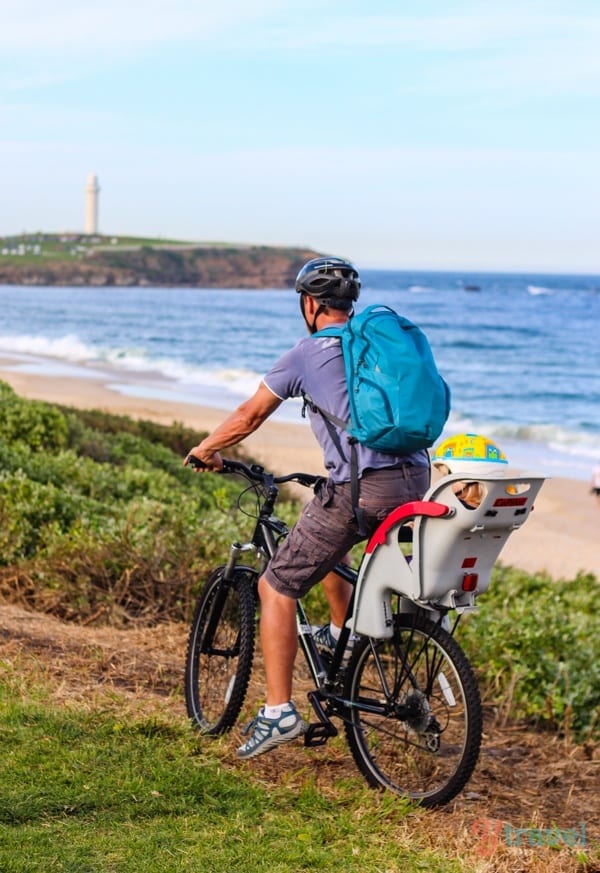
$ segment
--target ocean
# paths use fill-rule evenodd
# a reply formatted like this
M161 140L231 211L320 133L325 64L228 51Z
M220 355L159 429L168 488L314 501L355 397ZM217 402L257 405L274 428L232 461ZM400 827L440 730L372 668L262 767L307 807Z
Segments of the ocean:
M452 412L444 435L465 431L483 433L497 441L513 464L550 475L586 479L600 456L600 277L556 275L475 274L365 270L358 310L371 303L388 304L419 325L428 336L440 370L452 389ZM104 379L110 387L128 396L147 397L232 409L253 391L272 362L304 333L296 294L291 289L243 290L160 288L14 287L0 286L0 353L9 368L26 373ZM280 419L301 423L300 402L288 401L276 414Z

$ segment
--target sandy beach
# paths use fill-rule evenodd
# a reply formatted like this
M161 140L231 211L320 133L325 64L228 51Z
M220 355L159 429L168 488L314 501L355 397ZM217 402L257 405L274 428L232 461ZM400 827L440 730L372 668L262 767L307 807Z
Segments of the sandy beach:
M539 494L534 511L524 527L512 535L501 555L501 562L533 572L544 571L556 579L573 577L580 571L594 573L600 580L600 547L598 543L600 508L585 481L557 478L547 480ZM102 380L51 376L33 376L5 369L9 361L0 361L0 379L9 383L21 396L85 408L96 408L137 418L148 418L167 425L176 420L199 430L211 431L227 413L195 404L125 396L107 387ZM244 443L248 451L260 462L280 473L302 470L317 473L322 471L320 450L307 427L270 420Z

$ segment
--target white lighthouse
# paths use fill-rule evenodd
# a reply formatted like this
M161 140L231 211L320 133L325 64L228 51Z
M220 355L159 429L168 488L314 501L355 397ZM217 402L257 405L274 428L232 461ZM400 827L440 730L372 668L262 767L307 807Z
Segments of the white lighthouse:
M88 175L85 191L85 231L86 235L94 235L98 233L98 204L100 188L99 188L97 176L93 173Z

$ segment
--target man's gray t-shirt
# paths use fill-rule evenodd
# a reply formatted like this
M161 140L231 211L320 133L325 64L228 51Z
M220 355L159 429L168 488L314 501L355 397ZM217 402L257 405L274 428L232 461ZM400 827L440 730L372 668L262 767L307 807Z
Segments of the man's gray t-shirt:
M289 351L282 356L265 376L263 382L273 394L283 400L308 394L315 404L343 421L349 421L349 408L344 365L339 337L307 337L302 339ZM323 416L307 407L312 430L324 453L324 466L333 482L347 482L351 481L349 436L346 431L333 425L338 433L345 456L343 461L328 431ZM424 450L409 455L399 456L375 451L356 443L359 477L365 470L398 467L408 463L421 466L429 466L428 453Z

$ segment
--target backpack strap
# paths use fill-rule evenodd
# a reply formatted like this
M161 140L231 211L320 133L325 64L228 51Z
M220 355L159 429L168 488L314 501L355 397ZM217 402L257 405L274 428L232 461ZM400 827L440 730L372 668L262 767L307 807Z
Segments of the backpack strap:
M358 474L358 454L356 448L357 439L349 436L348 441L350 448L351 498L354 516L359 533L364 537L368 536L364 519L364 512L359 505L360 480ZM349 422L345 421L316 405L310 396L303 392L303 401L302 414L305 418L307 405L312 411L319 413L323 419L329 435L344 463L348 460L343 450L339 435L334 426L347 431ZM330 326L315 332L312 336L313 338L330 337L328 336L341 338L344 328L339 326Z
M337 450L343 462L347 462L338 433L333 425L335 425L342 429L346 428L347 422L319 407L306 392L302 392L303 403L301 415L306 418L306 409L308 408L312 411L321 415L323 419L329 435Z
M310 408L314 412L319 413L323 418L329 434L343 461L347 461L340 442L338 434L332 424L332 423L343 430L347 430L348 422L341 419L333 414L318 406L306 392L302 392L303 403L302 410L302 417L306 417L306 407ZM312 334L312 338L318 338L330 336L341 338L343 327L330 326L322 329Z
M350 448L351 498L354 516L359 533L364 537L368 536L364 519L364 511L359 505L360 480L358 474L358 456L356 448L357 439L349 437L348 441ZM316 405L307 393L302 392L303 399L302 416L306 417L306 407L321 415L329 435L344 463L348 460L344 452L339 435L334 426L335 424L342 429L346 428L347 423L338 417Z
M329 326L321 329L312 334L312 338L318 338L330 336L337 337L341 337L343 329L343 327L337 326Z
M350 448L351 486L351 497L354 516L357 524L358 531L361 536L368 537L369 533L366 529L364 510L360 507L359 502L360 480L358 474L358 456L356 448L357 439L349 438Z

